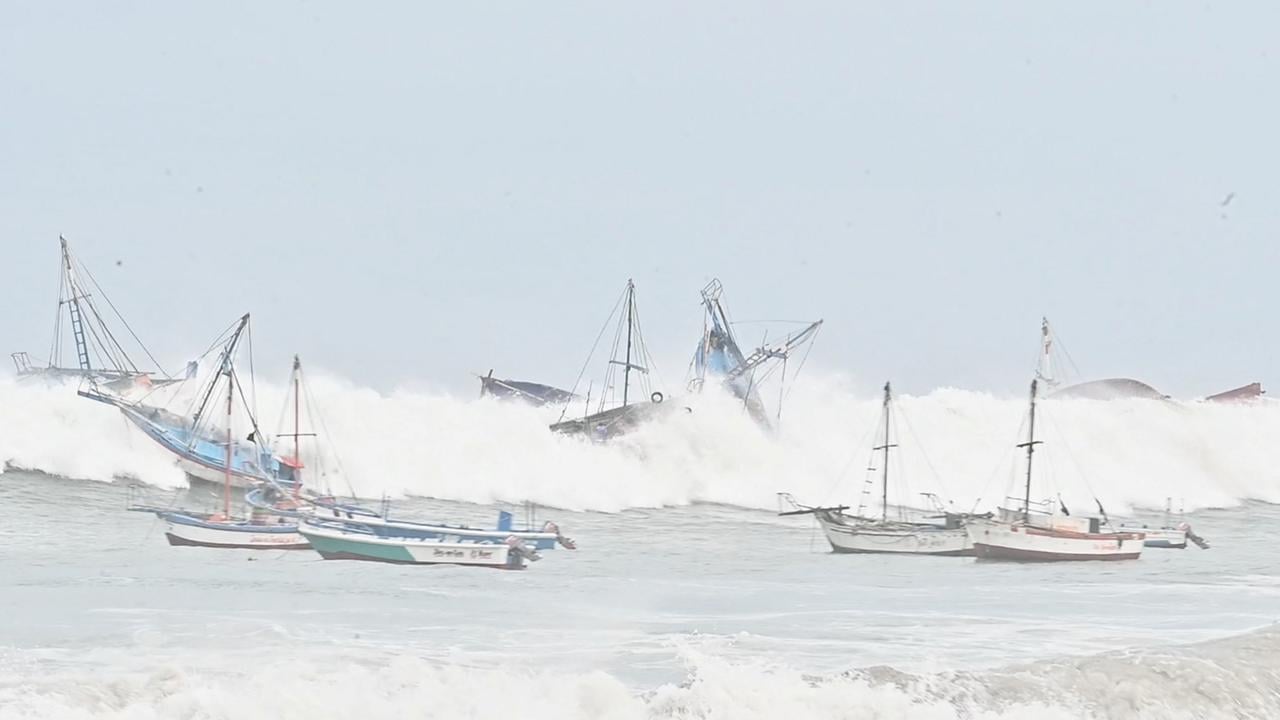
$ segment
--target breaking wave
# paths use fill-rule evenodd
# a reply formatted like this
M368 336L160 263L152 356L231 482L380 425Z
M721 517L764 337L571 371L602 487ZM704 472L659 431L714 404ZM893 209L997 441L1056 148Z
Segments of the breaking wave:
M779 430L766 432L753 424L736 401L718 392L666 401L691 408L606 446L551 434L545 427L559 412L495 400L407 391L380 393L330 376L312 377L312 393L323 413L326 440L310 471L333 489L366 497L415 495L481 503L532 501L560 508L605 511L704 502L773 509L778 491L790 491L804 503L858 502L871 496L866 463L879 417L879 398L853 390L846 377L808 374L789 397ZM1190 509L1232 506L1249 499L1280 503L1280 445L1280 403L1262 400L1244 404L1185 403L1134 399L1045 401L1044 462L1037 454L1037 496L1061 495L1067 503L1092 509L1094 494L1114 512L1134 507L1162 507L1168 497ZM958 509L988 508L1018 486L1021 466L1013 450L1025 412L1025 399L941 388L921 397L901 397L895 423L894 500L919 503L919 493L933 492L952 500ZM165 487L180 486L184 478L165 455L111 408L76 397L74 388L0 378L0 459L10 466L99 481L126 477ZM257 385L265 428L272 431L285 398L281 388Z
M797 718L980 720L1033 718L1037 720L1202 720L1276 717L1280 710L1280 631L1270 628L1231 638L1175 648L1111 653L1084 658L1040 661L988 671L915 674L880 667L818 678L761 661L733 662L691 650L682 651L686 680L638 691L607 672L569 673L520 667L480 667L435 661L408 654L309 648L247 647L173 653L148 646L81 651L0 651L0 717L28 720L134 720L146 718L229 718L263 720L347 718L545 718L559 720L641 720L655 718L762 720Z

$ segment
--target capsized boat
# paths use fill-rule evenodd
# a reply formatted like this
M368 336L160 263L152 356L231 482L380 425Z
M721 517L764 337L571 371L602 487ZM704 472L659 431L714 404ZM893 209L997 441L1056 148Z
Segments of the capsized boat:
M481 382L481 397L493 397L501 399L518 400L535 406L558 405L569 403L577 396L572 393L552 386L534 382L495 378L491 368L487 375L478 376Z
M717 380L742 402L748 414L762 427L770 428L771 420L760 394L761 385L775 370L782 369L780 395L785 392L786 364L793 353L813 340L822 324L822 320L805 324L802 328L784 336L781 341L762 344L748 355L744 354L739 345L722 298L724 289L719 279L713 279L701 292L704 315L704 331L693 360L694 377L689 381L689 390L699 392L709 379ZM780 396L777 416L781 416L781 400Z
M450 538L400 537L384 537L359 527L318 518L306 518L300 526L298 531L310 542L312 547L326 560L357 560L401 564L426 565L456 565L486 567L501 569L524 569L527 561L537 561L539 556L514 535L499 542L462 541Z
M892 398L890 383L885 383L882 420L884 428L883 442L872 449L873 453L881 453L881 513L879 517L866 517L860 508L856 514L846 514L850 506L816 507L800 506L789 494L781 493L780 497L796 509L779 512L783 516L813 514L834 552L918 555L971 556L975 553L964 524L975 516L961 513L937 512L897 507L897 517L890 517L889 484L890 449L898 447L890 438Z
M616 315L619 319L601 393L595 411L591 412L591 391L587 391L586 412L582 417L565 419L570 407L566 404L558 421L550 426L553 432L587 437L594 441L603 442L631 431L643 424L671 411L673 406L664 403L664 394L654 389L650 377L653 364L642 337L634 283L629 279L622 295L606 322L605 329ZM618 368L621 368L621 394L616 393ZM594 346L584 367L584 372L595 352ZM572 393L576 395L578 386L576 382ZM639 399L647 396L648 402Z
M59 236L61 252L61 277L58 306L49 357L45 365L37 365L26 352L15 352L10 355L18 377L77 378L120 392L174 382L130 327L84 265L74 256L65 237ZM136 350L140 350L155 366L156 370L145 370L137 363L121 341L125 333L116 334L123 327ZM63 364L65 332L70 332L76 359L74 368ZM115 317L118 327L114 329L97 307L95 296L102 299Z
M116 407L139 430L173 455L177 464L190 479L221 486L228 481L233 488L245 489L270 479L288 483L293 471L268 449L259 430L253 408L245 407L251 431L244 441L229 437L211 428L223 384L230 395L229 406L234 403L237 392L242 400L247 397L237 383L235 360L250 323L250 315L246 313L210 347L218 349L219 358L212 373L202 381L193 373L181 382L200 382L196 395L198 401L194 413L188 417L149 403L150 394L136 401L94 385L88 390L78 390L80 396Z
M1099 560L1127 560L1139 558L1144 546L1145 533L1138 531L1110 531L1105 528L1110 524L1103 511L1101 518L1072 516L1061 503L1035 503L1031 502L1032 469L1035 447L1043 443L1035 438L1038 378L1031 383L1028 441L1017 446L1026 449L1026 474L1025 489L1019 508L1001 507L995 519L970 521L966 526L978 559L1038 562Z

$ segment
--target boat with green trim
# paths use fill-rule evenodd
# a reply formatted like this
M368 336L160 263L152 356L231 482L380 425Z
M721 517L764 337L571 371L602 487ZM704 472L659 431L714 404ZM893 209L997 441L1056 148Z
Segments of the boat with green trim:
M380 536L365 528L314 518L307 518L298 526L298 531L325 560L357 560L401 564L426 565L462 565L516 570L525 568L526 562L540 559L539 555L514 536L500 542L467 542L451 536L429 538L421 537L390 537Z

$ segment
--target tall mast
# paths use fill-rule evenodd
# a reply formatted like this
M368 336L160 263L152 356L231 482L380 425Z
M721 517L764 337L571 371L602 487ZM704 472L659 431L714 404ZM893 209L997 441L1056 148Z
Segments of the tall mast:
M627 336L626 355L624 369L624 382L623 407L627 406L628 402L629 388L629 377L632 366L631 360L634 306L634 286L633 281L629 278L627 288Z
M883 451L882 466L882 522L887 520L887 511L888 507L887 496L889 465L889 450L897 445L890 443L891 395L890 383L886 382L884 389L883 407L884 411L884 443L872 450Z
M1035 431L1036 407L1038 380L1033 378L1030 391L1029 430L1028 442L1018 445L1027 449L1027 462L1023 509L1023 521L1029 520L1029 514L1032 474L1032 464L1035 445L1040 444L1035 438L1034 429Z
M223 518L229 520L230 518L231 478L232 454L232 414L234 394L234 375L231 369L230 358L226 357L224 361L224 371L228 378L226 449L225 459L224 490L223 497L224 503Z
M231 361L240 338L250 319L250 314L246 313L240 320L232 334L224 346L222 357L223 368L230 373ZM192 419L191 428L198 428L205 411L209 407L209 403L216 386L216 382L210 382Z
M300 495L302 480L300 454L300 396L299 391L300 381L300 358L295 355L293 367L293 382L295 418L294 437L294 460L295 464L294 491L295 498Z

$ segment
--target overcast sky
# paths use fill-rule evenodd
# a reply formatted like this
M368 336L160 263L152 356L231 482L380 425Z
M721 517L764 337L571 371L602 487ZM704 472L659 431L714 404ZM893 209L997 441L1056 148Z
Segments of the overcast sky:
M1280 249L1280 4L1265 2L758 3L424 3L420 2L2 3L0 22L0 236L4 273L0 338L5 349L47 353L57 286L57 235L64 233L153 351L176 366L246 309L254 312L257 362L284 377L290 353L377 389L412 383L474 392L470 370L569 385L627 277L636 278L648 338L670 386L679 382L700 330L698 288L717 275L739 319L826 319L811 363L848 373L870 392L885 378L914 393L942 385L1021 392L1034 365L1039 317L1050 315L1084 376L1130 375L1176 395L1196 396L1256 379L1280 386L1276 275Z

